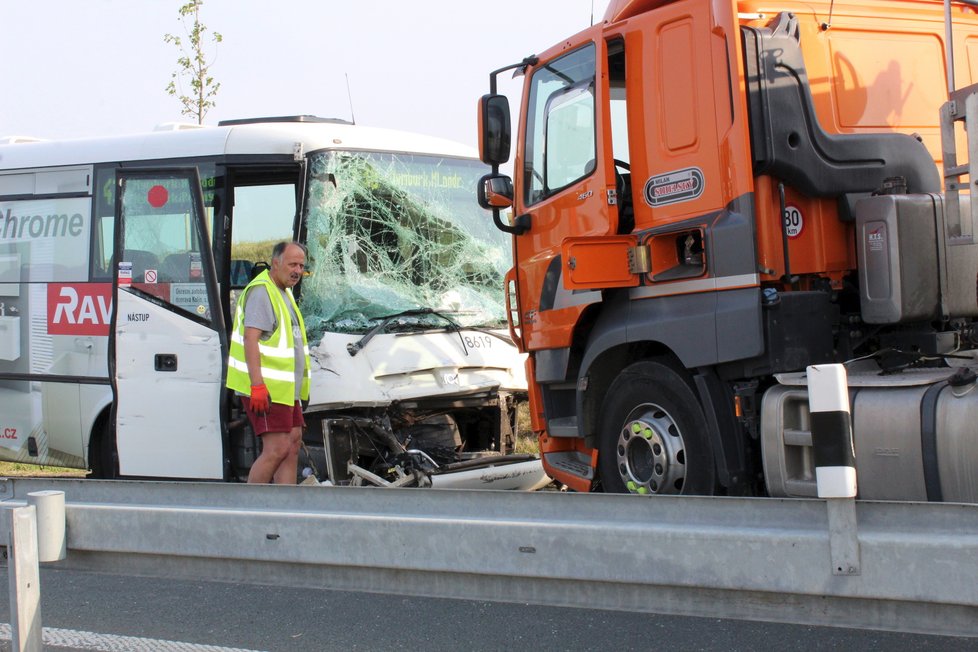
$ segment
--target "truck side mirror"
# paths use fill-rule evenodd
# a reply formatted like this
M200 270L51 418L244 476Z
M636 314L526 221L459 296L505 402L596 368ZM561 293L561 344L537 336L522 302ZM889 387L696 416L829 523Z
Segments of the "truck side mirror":
M511 129L509 102L506 96L495 94L486 94L480 99L478 119L479 127L479 146L480 158L485 164L498 166L507 162L510 155Z
M506 209L512 207L514 191L512 181L509 176L498 174L487 174L479 180L477 191L478 201L481 207L488 209Z

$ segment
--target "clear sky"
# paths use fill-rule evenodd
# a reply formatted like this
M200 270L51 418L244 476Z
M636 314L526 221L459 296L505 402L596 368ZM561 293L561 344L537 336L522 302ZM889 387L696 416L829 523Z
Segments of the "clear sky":
M475 115L478 98L488 90L488 72L544 50L591 24L602 19L609 0L495 0L479 3L462 0L267 0L204 0L201 23L223 35L211 73L222 85L205 123L244 117L304 114L351 119L351 107L358 124L409 130L476 145ZM183 36L178 10L184 0L0 0L0 136L30 136L53 139L131 133L149 130L161 122L184 121L179 101L164 92L179 56L176 48L162 39L167 32ZM510 81L500 88L516 105L519 87Z

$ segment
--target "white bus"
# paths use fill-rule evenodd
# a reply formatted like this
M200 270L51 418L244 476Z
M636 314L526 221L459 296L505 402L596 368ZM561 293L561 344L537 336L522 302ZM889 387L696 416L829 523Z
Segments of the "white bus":
M269 260L273 243L294 238L308 245L310 271L296 290L309 332L313 369L304 465L323 465L324 430L349 418L383 424L407 448L426 448L460 459L469 454L511 452L516 402L526 396L523 362L506 330L502 279L512 260L508 241L485 219L472 194L485 168L471 149L445 140L306 116L222 122L218 127L170 127L141 135L53 142L8 138L0 143L0 460L90 469L93 476L240 480L257 455L257 441L224 385L228 332L235 295Z

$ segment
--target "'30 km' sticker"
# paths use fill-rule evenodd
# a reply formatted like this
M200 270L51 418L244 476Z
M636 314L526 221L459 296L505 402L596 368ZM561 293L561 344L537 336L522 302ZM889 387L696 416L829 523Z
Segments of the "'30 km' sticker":
M804 227L804 223L803 216L799 208L790 205L786 205L783 218L786 233L788 237L794 238L800 236Z

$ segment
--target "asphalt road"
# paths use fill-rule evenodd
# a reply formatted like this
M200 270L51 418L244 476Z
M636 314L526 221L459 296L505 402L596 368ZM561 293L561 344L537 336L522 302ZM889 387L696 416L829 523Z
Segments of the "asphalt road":
M377 650L451 650L649 650L656 649L731 652L763 649L776 650L943 651L978 651L978 639L929 636L766 623L431 598L403 597L393 585L389 595L131 577L43 568L41 573L42 623L46 631L45 651L58 652L73 650L223 652L228 649L282 651ZM0 590L0 619L9 624L8 591ZM5 651L10 645L9 638L0 647Z

